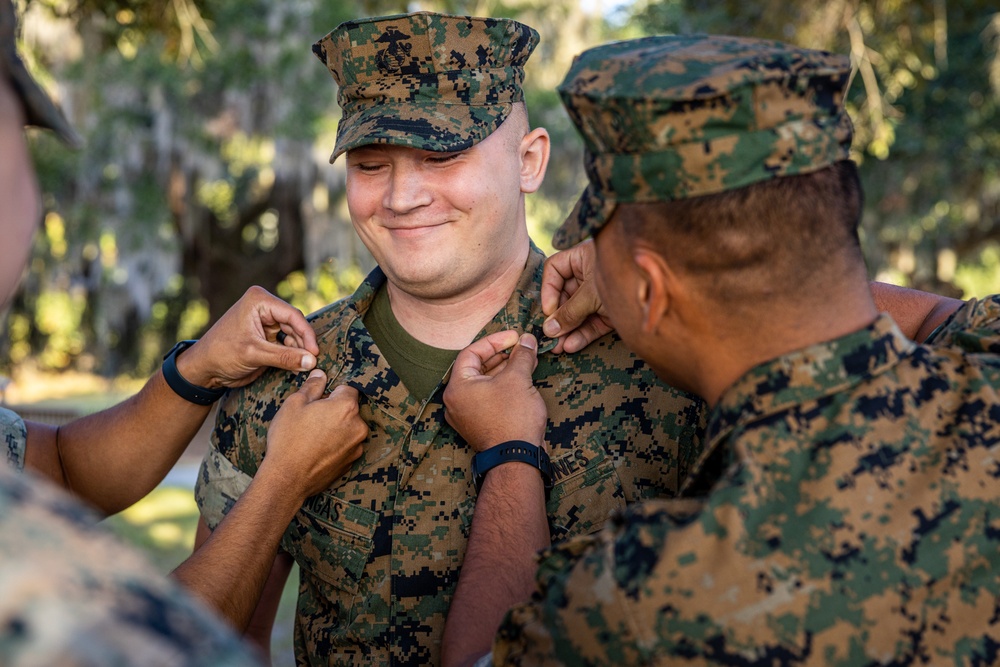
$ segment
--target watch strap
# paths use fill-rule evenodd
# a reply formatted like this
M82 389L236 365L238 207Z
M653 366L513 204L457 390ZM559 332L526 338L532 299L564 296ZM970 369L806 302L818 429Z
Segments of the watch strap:
M549 456L544 449L526 441L518 440L512 440L500 444L475 454L472 458L472 472L477 492L481 489L486 473L493 468L506 462L520 462L530 465L535 468L541 473L546 491L552 488L553 470Z
M197 342L197 340L184 340L178 342L164 357L162 372L164 378L169 387L180 397L192 403L203 406L210 405L219 399L225 392L226 388L212 389L192 384L183 378L176 366L176 357Z

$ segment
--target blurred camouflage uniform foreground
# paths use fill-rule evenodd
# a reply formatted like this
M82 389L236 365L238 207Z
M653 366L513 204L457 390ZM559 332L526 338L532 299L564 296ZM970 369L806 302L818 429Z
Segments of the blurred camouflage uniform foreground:
M0 466L0 628L0 664L10 667L40 665L111 667L134 665L237 667L259 663L240 639L201 604L99 525L100 518L73 498L26 472L22 472L26 433L23 422L15 413L0 407L0 437L7 453Z

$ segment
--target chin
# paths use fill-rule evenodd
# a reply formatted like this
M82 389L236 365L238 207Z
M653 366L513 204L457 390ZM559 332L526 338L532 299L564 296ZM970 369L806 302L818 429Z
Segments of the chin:
M449 275L438 270L430 271L409 271L401 272L384 270L388 278L393 284L397 288L412 296L430 299L447 297L451 292L451 286L448 280Z

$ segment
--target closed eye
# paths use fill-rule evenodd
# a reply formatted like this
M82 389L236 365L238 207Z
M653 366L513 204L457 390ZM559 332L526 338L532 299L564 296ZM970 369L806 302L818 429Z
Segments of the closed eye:
M378 163L371 163L359 162L349 165L349 166L358 170L364 173L372 173L376 172L385 165Z
M464 152L457 152L453 153L446 153L431 155L425 159L432 164L446 164L456 159L461 156Z

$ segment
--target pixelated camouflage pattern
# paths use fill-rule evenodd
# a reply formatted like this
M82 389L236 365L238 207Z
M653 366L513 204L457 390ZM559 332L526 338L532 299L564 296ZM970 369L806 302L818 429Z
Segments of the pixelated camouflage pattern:
M996 336L997 321L1000 321L1000 310L997 306L997 297L992 297L982 301L970 300L969 304L960 308L954 313L926 339L925 344L935 347L948 347L957 348L973 354L982 353L1000 354L1000 337Z
M1000 665L1000 356L965 351L995 349L1000 345L1000 297L966 305L931 347L907 340L886 314L861 331L781 357L753 369L728 390L709 416L705 453L685 484L682 501L651 501L631 509L602 532L553 547L541 561L536 599L509 612L494 645L495 665L753 664L770 665Z
M466 150L494 132L508 116L514 103L523 100L524 65L539 40L537 31L512 19L455 16L426 12L347 21L312 46L315 54L328 66L338 86L338 102L343 112L331 161L352 148L370 144L392 144L434 151Z
M145 561L98 525L99 517L56 488L29 473L20 474L0 464L0 666L9 667L244 667L260 664L252 653L229 628Z
M296 651L299 665L438 665L441 635L465 551L475 503L475 488L470 472L471 450L445 421L441 384L423 404L413 398L388 366L361 321L384 277L377 269L351 297L310 316L320 345L319 367L327 371L331 386L348 383L362 393L361 414L372 430L360 459L345 478L306 502L286 533L282 546L302 566L296 626ZM535 382L549 409L548 440L556 478L547 509L554 540L597 531L614 512L637 500L674 496L700 449L701 403L659 382L649 368L627 350L618 338L608 335L574 356L549 353L555 342L543 340L539 295L543 256L535 248L511 300L481 334L510 329L531 332L542 342ZM221 404L212 447L199 476L196 495L207 522L213 527L250 481L263 456L267 426L285 398L299 386L306 375L272 371L247 388L230 393Z
M848 157L853 125L842 106L851 69L848 57L757 39L720 36L655 36L598 46L578 56L559 88L560 95L585 144L585 166L589 183L574 210L555 234L554 246L567 249L597 231L608 221L618 203L636 203L682 199L726 191L776 177L812 172Z
M17 52L16 44L17 26L16 14L11 0L0 0L0 65L0 76L6 77L21 100L25 110L27 124L53 130L64 143L71 147L76 148L82 146L82 141L57 106L27 71Z
M26 427L21 417L7 408L0 407L0 438L3 444L5 461L16 470L22 470L24 466L27 434Z

